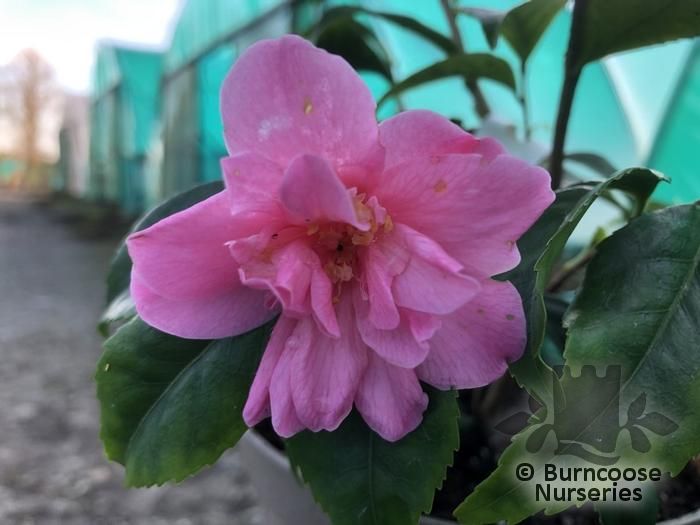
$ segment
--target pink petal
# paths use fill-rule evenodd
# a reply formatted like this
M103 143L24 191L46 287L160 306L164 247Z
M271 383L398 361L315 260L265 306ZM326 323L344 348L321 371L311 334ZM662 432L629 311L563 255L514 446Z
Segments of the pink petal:
M416 429L422 420L422 415L428 404L428 397L422 390L419 382L414 371L394 366L386 362L379 357L370 352L370 361L356 396L355 405L368 425L387 441L396 442L410 432Z
M317 325L327 336L337 338L341 336L340 329L337 319L333 302L333 286L330 279L321 266L320 263L312 268L311 287L311 305Z
M350 194L327 161L321 158L308 155L302 155L294 159L285 173L280 191L282 203L291 216L299 223L336 222L344 222L364 230L369 229L369 225L360 223Z
M256 43L241 55L224 82L221 97L221 104L227 145L230 153L253 151L285 166L297 155L306 153L332 159L337 166L359 164L376 149L378 131L374 114L375 106L370 91L351 66L340 57L329 54L298 37L289 35L275 40L267 40Z
M408 225L438 243L451 255L460 261L471 274L482 277L496 275L517 266L520 258L515 242L535 221L554 199L548 172L507 155L500 155L490 162L483 162L484 158L478 155L445 155L418 159L391 168L380 176L375 192L383 206L390 210L394 222Z
M511 283L485 280L477 297L458 311L442 318L442 327L431 339L431 349L427 358L417 369L420 379L438 388L445 389L455 388L459 389L479 387L490 383L502 375L507 369L507 363L518 359L524 351L526 340L526 327L521 298Z
M303 429L304 426L299 419L293 401L293 396L291 388L291 376L295 350L289 344L290 339L288 339L273 374L271 379L270 390L271 421L276 433L280 436L286 438L290 437Z
M399 314L391 290L391 286L394 275L388 258L378 245L372 245L367 251L364 261L364 273L367 286L367 292L369 304L368 319L378 329L389 330L397 327L400 321Z
M235 233L235 237L245 237L257 233L262 225L270 226L275 225L280 226L284 224L284 214L278 199L279 188L282 181L283 171L278 165L257 154L246 152L222 159L221 164L229 200L232 219L231 229Z
M450 256L435 242L405 225L397 224L393 234L400 238L410 255L410 260L405 270L394 278L392 289L396 304L416 311L434 314L444 314L451 313L471 299L479 291L479 282L473 278L462 273L462 265Z
M310 313L310 300L309 291L313 268L321 265L318 257L308 245L305 239L294 241L273 251L268 257L263 254L259 257L241 265L240 276L242 283L247 286L253 288L272 291L278 299L286 314L306 315ZM231 249L235 251L237 244L233 243Z
M425 110L409 110L401 113L382 122L379 127L379 140L386 150L385 169L400 163L418 158L451 153L475 153L486 156L490 159L506 151L493 139L478 139L444 117L438 114Z
M414 368L424 361L429 351L429 344L424 341L417 341L411 328L409 320L406 316L401 316L400 322L395 328L386 330L375 327L368 317L370 308L368 302L356 287L354 295L354 304L356 315L357 328L364 342L382 358L393 365L406 368Z
M237 277L237 264L231 259L225 244L233 238L231 217L225 192L221 192L185 210L170 216L144 230L131 234L127 240L129 254L134 264L134 271L142 281L159 294L173 298L200 297L224 288L234 291L241 286Z
M282 315L276 323L264 352L253 382L242 414L244 420L249 427L254 426L270 415L270 403L269 392L272 376L283 352L284 346L296 325L296 321Z
M241 334L263 324L277 315L277 311L266 307L264 293L240 285L233 294L227 289L220 293L191 298L171 298L160 295L145 284L138 274L132 271L130 291L140 317L148 324L165 333L188 339L218 339Z
M291 373L291 381L292 393L297 414L304 426L314 431L336 429L351 410L356 391L367 363L367 350L357 331L352 310L352 299L348 289L338 305L338 320L341 330L341 338L329 338L317 329L315 324L309 319L301 319L288 345L288 350L294 352Z
M132 278L132 294L138 312L145 321L161 330L181 337L196 338L226 337L247 331L263 323L271 317L271 311L263 305L262 294L249 290L242 286L238 277L238 266L229 254L225 243L231 239L231 217L225 192L221 192L183 211L170 216L142 231L133 234L126 240L129 254L133 261Z
M437 331L442 325L440 317L433 315L406 309L402 309L402 314L407 320L414 337L417 341L421 342L430 340Z

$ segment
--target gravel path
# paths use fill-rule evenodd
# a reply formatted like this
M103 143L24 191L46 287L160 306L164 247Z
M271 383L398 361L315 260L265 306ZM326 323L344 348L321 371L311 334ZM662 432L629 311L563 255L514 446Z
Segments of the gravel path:
M79 238L51 212L26 201L3 198L0 194L0 524L218 524L241 525L264 524L253 493L234 453L227 453L218 464L179 486L136 490L123 488L123 472L121 466L109 463L104 457L98 437L98 410L92 376L100 351L100 339L94 330L104 294L103 277L115 241L89 241Z

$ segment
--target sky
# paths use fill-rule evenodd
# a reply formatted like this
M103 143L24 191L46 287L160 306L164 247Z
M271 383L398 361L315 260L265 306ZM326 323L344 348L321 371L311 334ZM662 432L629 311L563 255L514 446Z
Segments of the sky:
M8 63L21 49L34 48L54 67L58 83L70 93L89 93L91 74L97 42L102 39L113 40L151 47L164 45L168 40L181 0L0 0L0 65Z

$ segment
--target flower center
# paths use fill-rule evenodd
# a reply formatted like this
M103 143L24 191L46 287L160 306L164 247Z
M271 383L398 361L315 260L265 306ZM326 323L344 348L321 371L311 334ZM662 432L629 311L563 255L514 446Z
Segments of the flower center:
M316 251L321 258L324 270L334 285L335 290L333 301L337 303L340 297L343 284L359 277L360 273L359 262L359 253L363 248L371 245L380 234L390 232L393 228L391 217L379 206L374 198L365 203L366 195L362 194L354 196L354 205L358 218L363 222L369 223L370 227L366 232L344 223L331 223L322 225L312 224L307 230L307 235L313 237L313 244Z

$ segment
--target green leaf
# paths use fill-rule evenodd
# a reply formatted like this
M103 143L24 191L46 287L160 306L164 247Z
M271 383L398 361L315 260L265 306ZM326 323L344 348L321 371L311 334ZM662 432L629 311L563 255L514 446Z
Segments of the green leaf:
M353 68L359 71L375 71L393 83L393 79L387 54L372 31L362 24L349 17L334 19L325 25L316 39L317 46L346 59Z
M187 208L223 190L223 182L218 181L200 185L196 187L176 195L145 214L132 228L127 236L134 232L142 230L171 215ZM107 278L107 304L111 303L126 290L129 288L131 267L132 264L128 254L124 238L111 262Z
M336 431L313 433L306 430L287 441L287 450L292 464L300 469L303 478L309 485L316 500L330 516L334 525L406 525L417 524L421 513L430 512L435 490L441 486L448 465L452 463L453 453L459 446L458 418L459 414L455 392L443 392L429 389L430 402L421 426L398 442L390 443L384 440L368 427L357 413L353 412Z
M528 339L526 351L521 359L509 365L510 372L520 385L528 389L536 398L546 398L547 393L551 388L551 371L540 357L540 347L533 346L540 340L536 336L546 329L546 310L542 311L539 302L545 290L536 290L536 280L535 265L547 247L548 242L556 233L569 213L585 196L589 190L583 187L576 187L557 191L555 200L532 227L521 237L517 244L521 257L521 263L514 269L495 278L510 281L517 289L523 301L523 305L527 321Z
M362 14L383 19L399 26L418 35L427 40L448 54L457 53L457 49L453 41L441 33L432 29L413 18L392 13L382 12L375 11L361 7L349 6L339 6L327 10L319 24L320 28L334 19L352 17L358 14Z
M473 18L477 19L480 23L487 41L492 50L496 47L499 34L500 26L507 12L485 8L471 7L459 7L457 11Z
M581 164L587 167L605 177L607 177L618 171L607 159L595 153L587 152L580 152L576 153L570 153L565 155L565 159Z
M106 349L98 364L96 375L98 397L101 408L101 437L108 457L125 465L128 486L146 486L181 480L216 461L223 451L235 445L247 428L242 419L241 413L269 332L269 324L237 337L210 342L180 339L157 331L136 318L117 331L105 344Z
M646 202L658 183L667 179L663 175L645 168L632 168L618 172L608 180L595 184L584 184L559 191L555 201L528 232L517 243L522 257L521 262L514 270L502 275L499 279L512 281L521 295L528 324L528 339L526 352L521 359L509 366L514 378L533 395L541 400L549 398L551 387L551 371L542 360L540 352L545 336L547 317L544 295L554 267L570 236L588 209L600 195L612 189L624 191L635 199L635 216L642 212Z
M125 290L112 301L104 312L98 324L98 332L104 337L108 337L110 329L113 324L125 322L136 316L136 312L135 305L131 297L128 289Z
M700 35L700 0L654 0L650 1L628 0L588 0L583 11L581 33L571 65L577 69L588 63L610 54L677 39Z
M652 412L644 416L640 422L649 417L661 433L649 431L630 437L643 449L650 447L647 453L635 452L633 448L619 445L616 452L623 455L622 464L656 466L675 475L700 449L700 356L696 350L700 345L700 333L697 329L697 319L700 315L700 204L666 209L639 217L601 243L597 254L589 265L584 285L567 317L569 335L565 356L568 366L576 370L585 365L597 366L599 371L609 365L621 366L620 395L612 401L619 404L619 414L623 415L641 394L646 394L646 410ZM535 502L534 483L517 481L514 475L516 465L524 461L538 465L554 461L555 455L534 457L525 447L531 433L539 430L532 425L516 436L502 455L497 468L460 506L455 513L465 523L488 523L505 520L512 524L544 509L549 513L563 510L570 504L563 502ZM564 398L573 390L571 380L562 379ZM587 414L587 420L604 420L603 414Z
M629 503L625 505L601 505L597 507L601 525L654 525L657 523L658 503L658 494L653 484L646 483L642 488L643 497L641 501L637 503Z
M475 81L481 78L494 80L515 91L515 81L511 68L507 62L493 55L486 53L463 53L453 55L442 61L433 64L419 71L394 85L378 102L378 107L391 97L395 96L408 89L430 82L450 77L457 76L463 77L467 81Z
M670 208L640 217L601 243L597 254L591 263L581 291L574 302L566 320L569 335L565 353L567 364L574 367L584 364L621 366L620 406L626 408L641 395L645 393L647 414L638 423L653 431L645 433L652 443L651 451L643 459L646 464L657 464L675 476L691 458L700 452L700 352L700 332L697 327L697 320L700 316L700 204Z
M506 14L500 26L500 32L519 56L522 63L526 62L540 39L556 15L566 5L566 0L531 0L514 8Z
M524 462L532 463L533 452L528 451L528 442L541 444L550 430L544 426L540 426L533 431L530 426L515 436L510 444L500 457L498 466L485 481L479 484L476 488L459 507L453 513L460 523L474 525L496 523L506 519L508 523L518 523L528 516L535 513L531 491L531 484L517 481L514 474L517 465Z

